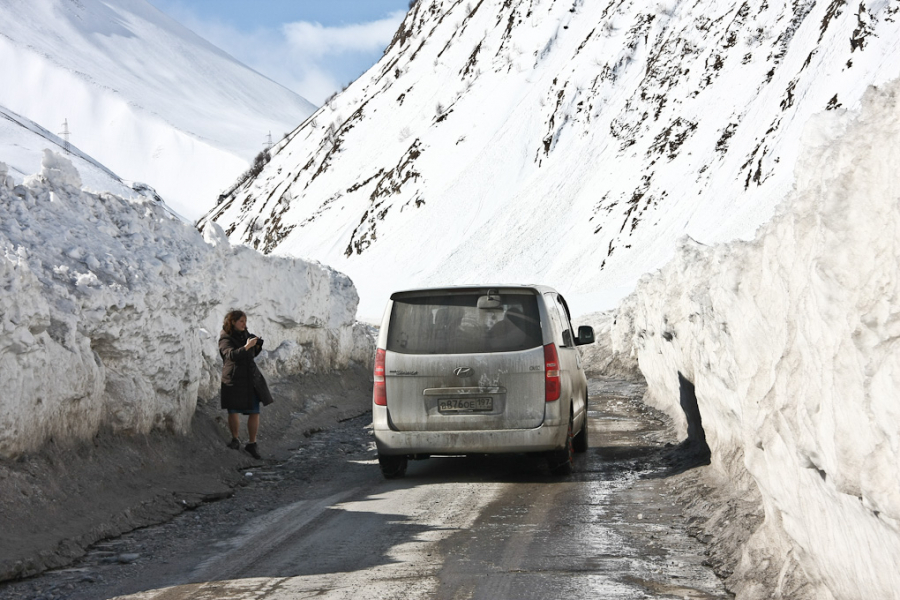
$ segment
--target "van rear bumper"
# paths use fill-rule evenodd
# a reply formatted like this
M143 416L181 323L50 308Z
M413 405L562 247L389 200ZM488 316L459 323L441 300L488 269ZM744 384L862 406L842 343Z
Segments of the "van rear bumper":
M396 431L376 426L374 432L376 444L379 454L386 455L427 454L436 455L513 453L546 451L559 449L564 446L568 429L568 422L557 425L544 424L534 429L510 430L445 431Z

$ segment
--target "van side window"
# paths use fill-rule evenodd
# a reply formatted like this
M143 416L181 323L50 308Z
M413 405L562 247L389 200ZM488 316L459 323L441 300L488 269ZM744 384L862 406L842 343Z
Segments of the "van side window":
M558 305L553 294L547 293L545 296L546 304L553 330L553 339L556 344L562 346L566 346L563 334L565 330Z
M569 310L567 304L562 296L559 295L555 297L560 307L560 315L563 322L563 338L566 347L573 347L575 346Z

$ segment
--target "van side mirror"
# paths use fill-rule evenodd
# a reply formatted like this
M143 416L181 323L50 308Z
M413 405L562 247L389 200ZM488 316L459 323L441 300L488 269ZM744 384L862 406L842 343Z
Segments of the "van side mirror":
M590 326L578 326L578 334L575 341L576 346L591 344L595 341L593 328Z

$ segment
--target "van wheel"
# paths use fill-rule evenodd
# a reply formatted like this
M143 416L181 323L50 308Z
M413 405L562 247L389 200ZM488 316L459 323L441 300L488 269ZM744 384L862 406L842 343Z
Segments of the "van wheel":
M573 417L570 415L565 445L562 449L550 452L548 459L550 470L553 475L568 475L572 473L574 464L573 429Z
M588 420L586 412L585 415L582 428L577 435L574 436L573 443L574 451L578 453L583 453L587 451L589 446L588 427Z
M407 469L408 461L406 455L383 455L379 454L378 459L380 468L383 475L386 479L402 478L405 474Z

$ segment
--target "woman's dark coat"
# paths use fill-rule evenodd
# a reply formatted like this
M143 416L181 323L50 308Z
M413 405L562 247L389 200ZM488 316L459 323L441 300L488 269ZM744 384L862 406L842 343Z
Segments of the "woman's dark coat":
M220 334L219 343L219 353L223 360L221 383L221 405L222 409L243 410L250 410L254 403L254 392L258 395L261 403L265 405L271 404L273 400L266 383L254 360L261 350L261 346L257 345L247 351L244 347L247 342L253 335L246 331L240 331L234 330L230 335L223 330Z

